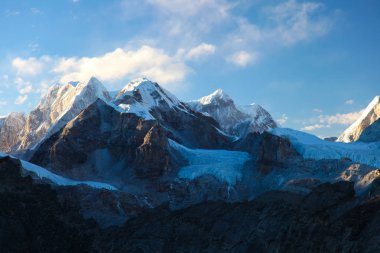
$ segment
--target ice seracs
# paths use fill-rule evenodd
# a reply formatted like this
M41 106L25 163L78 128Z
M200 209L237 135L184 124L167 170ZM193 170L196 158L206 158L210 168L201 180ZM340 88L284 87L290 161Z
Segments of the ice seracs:
M363 112L359 118L338 137L337 141L340 142L348 142L357 141L364 130L365 129L373 123L380 118L380 96L376 96L367 107Z
M186 178L191 180L204 175L212 175L222 182L226 182L228 185L232 186L242 179L245 163L253 158L248 153L244 152L224 150L190 149L171 140L169 140L170 146L179 152L187 161L188 165L181 168L178 174L178 178Z
M220 89L219 89L209 95L190 102L188 104L193 110L201 112L208 116L213 117L219 124L223 131L231 135L234 135L239 137L243 137L250 132L257 132L261 133L277 126L275 122L269 113L265 109L258 105L253 103L253 104L246 106L237 106L231 98L224 92Z

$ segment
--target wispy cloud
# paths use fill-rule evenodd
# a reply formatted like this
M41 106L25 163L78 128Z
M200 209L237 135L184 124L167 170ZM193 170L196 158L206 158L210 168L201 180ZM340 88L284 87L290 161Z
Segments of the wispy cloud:
M318 129L331 128L332 126L339 125L347 126L352 124L353 123L360 117L364 110L360 110L360 111L348 113L339 113L332 115L327 115L321 114L317 117L313 117L304 122L305 126L300 129L303 131L313 131Z
M257 61L257 54L264 57L271 48L281 46L292 46L300 42L307 41L323 36L331 31L334 23L333 16L322 3L316 2L289 0L278 4L270 5L266 4L254 5L250 11L264 18L260 23L254 23L239 12L234 12L242 3L238 1L234 2L223 0L196 0L192 1L178 0L145 0L146 10L154 12L154 18L151 26L146 28L144 33L137 35L136 41L149 41L164 48L165 46L189 49L197 47L203 41L209 41L214 46L218 48L217 56L227 59L228 63L240 66L246 66ZM128 17L134 15L133 0L127 0L123 5ZM139 8L143 5L140 1Z
M278 124L279 123L281 125L285 124L288 120L288 116L286 114L282 114L280 118L276 120Z
M350 100L347 100L346 99L345 104L350 105L354 104L354 100L352 99L348 99Z
M227 58L227 61L231 62L236 65L240 67L245 67L250 64L254 63L258 60L258 56L257 53L249 53L245 51L240 51L238 52L237 52Z
M283 3L267 8L266 11L274 25L273 28L266 31L270 37L285 45L291 45L301 41L307 40L324 35L325 34L330 31L332 23L329 17L323 14L324 5L322 3L314 2L302 2L300 3L295 0L290 0Z
M289 0L279 4L265 7L255 11L263 16L263 20L260 24L251 22L246 18L242 16L232 16L235 29L226 35L224 47L233 50L238 48L247 51L254 51L259 53L261 57L265 57L273 48L286 47L294 46L299 43L316 39L327 34L332 30L334 22L334 14L330 14L322 3L314 2L301 2L293 0Z
M20 105L25 103L28 98L28 96L26 95L20 95L16 98L15 103L16 105Z
M334 115L320 115L318 118L320 123L326 123L330 125L336 124L343 125L349 125L356 121L361 115L363 111L363 110L360 111L342 114L339 113Z
M306 126L300 129L303 131L313 131L317 129L325 128L329 128L331 126L329 125L316 124L312 125Z
M25 81L21 78L15 78L17 79L13 82L17 85L17 88L19 92L19 94L24 95L29 93L32 92L33 88L33 87L30 82L26 81Z
M31 8L30 9L30 10L33 15L37 15L41 14L41 10L35 7Z
M186 57L189 59L196 60L211 55L215 53L216 48L214 45L205 43L200 44L200 45L193 48L188 52Z

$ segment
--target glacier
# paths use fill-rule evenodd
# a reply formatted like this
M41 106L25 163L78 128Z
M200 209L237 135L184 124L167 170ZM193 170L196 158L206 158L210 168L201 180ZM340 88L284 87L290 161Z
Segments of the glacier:
M272 134L289 139L296 150L306 159L313 159L317 160L328 159L335 159L348 158L354 162L369 165L375 167L380 167L380 142L366 143L360 142L346 143L325 141L313 135L287 128L275 128L270 131Z
M169 140L169 145L176 150L188 161L189 165L181 168L177 177L192 180L203 175L212 175L221 181L226 183L231 186L235 184L242 179L244 164L252 158L249 154L245 152L224 150L190 149L170 139Z

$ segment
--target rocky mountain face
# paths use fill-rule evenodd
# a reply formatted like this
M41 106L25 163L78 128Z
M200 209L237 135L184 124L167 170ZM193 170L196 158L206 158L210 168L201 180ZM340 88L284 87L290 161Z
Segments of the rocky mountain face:
M376 142L380 141L380 119L378 119L375 121L370 125L366 128L364 129L359 138L358 141L365 142Z
M168 144L169 138L190 147L201 148L227 148L232 146L230 137L226 136L217 129L218 124L212 119L190 109L156 84L144 79L129 83L116 97L114 101L109 102L99 99L84 110L57 133L44 140L34 154L31 161L42 166L64 173L71 177L84 179L93 177L105 180L113 177L119 181L128 180L132 175L141 178L161 177L186 163ZM67 163L67 158L70 158L71 162Z
M26 121L25 115L22 113L10 113L9 115L5 117L0 120L0 150L4 152L12 152L16 151L16 147L20 142L19 137L19 133L21 132L25 125Z
M173 212L163 208L145 213L135 219L128 221L123 227L107 230L101 241L96 242L97 247L103 250L108 250L112 244L112 252L134 251L139 252L375 252L379 250L379 216L380 198L361 202L354 195L353 184L342 182L334 184L323 184L315 188L312 192L305 196L287 192L269 192L260 196L255 201L230 204L221 202L208 202Z
M277 127L277 125L268 112L260 106L256 104L252 104L247 106L241 107L236 106L233 100L220 89L209 95L188 103L188 104L193 110L201 112L214 118L220 125L223 131L234 136L243 137L250 132L255 132L262 133L269 129Z
M208 117L197 111L192 110L188 105L180 101L168 91L157 84L146 79L137 79L126 85L115 98L113 102L123 113L134 113L145 120L155 120L169 132L169 138L174 140L189 147L196 148L228 148L231 138L222 133L218 130L219 124L212 118Z
M367 107L363 112L359 119L356 121L348 128L338 137L337 141L342 142L350 142L357 141L360 137L364 130L373 123L380 118L380 96L376 96Z
M35 184L30 176L24 177L21 176L21 165L19 161L8 157L4 158L0 158L0 223L0 247L3 252L62 252L66 251L81 252L88 252L88 249L93 239L91 234L96 233L96 222L84 219L75 208L69 208L60 204L55 191L47 184Z
M38 148L34 153L30 161L67 177L79 180L91 180L107 182L128 193L136 196L145 195L150 206L156 206L163 203L169 203L173 208L184 207L201 202L205 199L226 200L233 197L226 195L228 185L216 179L200 178L194 181L178 178L178 173L181 168L187 166L190 162L177 149L172 147L169 142L181 143L187 147L205 150L204 158L198 159L209 159L207 149L233 149L233 138L227 136L218 129L218 123L211 118L192 110L158 85L145 79L140 79L129 83L110 103L100 99L85 109L58 132L42 141ZM188 196L195 195L183 202L179 201L182 193ZM208 183L214 181L215 189L205 189Z
M175 163L167 152L166 153L161 149L168 149L167 138L160 126L153 120L144 120L135 114L127 113L121 113L108 104L101 100L97 101L79 114L77 118L70 122L59 132L55 134L42 143L32 158L31 162L53 169L71 177L83 179L90 178L101 178L105 180L113 178L118 181L121 180L128 180L131 175L152 176L161 176L165 170L169 170ZM145 169L148 174L140 173L139 169ZM136 166L141 162L148 166ZM154 161L154 155L159 155L159 157ZM160 171L153 171L153 168L158 168ZM70 159L71 163L66 163L67 159Z
M380 150L375 143L342 143L326 141L299 131L277 127L269 113L259 106L238 107L231 98L220 90L197 101L184 103L159 85L144 78L133 80L111 98L99 80L93 78L87 83L75 83L52 87L36 109L27 116L15 114L0 119L0 143L2 150L15 154L27 149L31 163L0 155L0 173L9 174L0 177L0 194L4 199L3 209L0 213L0 228L5 225L7 233L0 235L0 248L21 251L27 247L40 251L45 247L49 250L57 238L49 234L58 225L57 234L71 242L62 248L73 251L156 252L295 252L362 252L366 249L377 251L379 217L377 209L380 180ZM377 121L363 130L361 136L371 142L377 134ZM31 237L19 246L12 245L10 238L25 238L31 233ZM50 196L45 199L47 208L42 207L44 194ZM368 113L374 115L377 107L372 106ZM37 232L30 232L34 226L38 226ZM38 209L45 217L38 216Z

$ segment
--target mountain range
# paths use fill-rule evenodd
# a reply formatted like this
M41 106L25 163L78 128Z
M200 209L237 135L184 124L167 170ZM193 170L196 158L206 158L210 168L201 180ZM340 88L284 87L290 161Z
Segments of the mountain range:
M339 137L336 142L322 140L315 136L295 130L280 127L266 110L258 104L239 105L220 89L209 95L189 102L181 101L160 85L145 78L134 79L117 93L108 92L100 81L93 76L87 83L74 82L51 87L35 109L26 115L22 113L12 113L0 119L0 171L5 176L1 178L0 196L5 199L13 197L20 201L11 205L12 212L0 214L0 218L9 217L22 227L30 229L34 221L21 221L11 213L26 212L19 204L23 202L22 191L29 192L31 200L42 204L40 192L56 196L47 201L56 210L65 207L67 212L45 210L53 220L63 224L60 231L64 234L70 231L83 241L88 234L91 244L74 243L72 249L90 251L104 249L113 244L114 252L127 251L157 252L188 251L200 251L207 248L209 252L287 252L296 250L304 252L325 252L325 248L337 252L362 252L364 244L373 244L368 252L377 252L379 239L375 224L379 224L379 216L370 210L380 203L380 96L376 97L363 112L362 116ZM205 235L211 231L216 238L192 240L185 250L186 232L202 231ZM350 223L358 213L363 214L365 227L358 228ZM233 228L233 222L241 229L233 235L224 233L223 229ZM16 233L17 225L10 226L9 234L15 237L25 235ZM330 237L324 235L328 228L342 232ZM74 232L72 219L77 220L83 230ZM283 230L277 237L270 227L270 223ZM146 244L136 241L139 236L137 231L145 236ZM318 241L301 234L316 234ZM258 228L261 223L268 230L267 234ZM0 245L7 241L4 236L0 236ZM156 223L155 219L163 219L164 225ZM242 232L247 225L251 235ZM39 232L46 233L44 222ZM376 220L369 226L368 218ZM203 224L195 222L198 216ZM298 234L293 239L289 233ZM35 250L42 249L42 243ZM91 226L89 219L95 221ZM205 225L212 224L212 229ZM128 243L120 244L125 239Z

